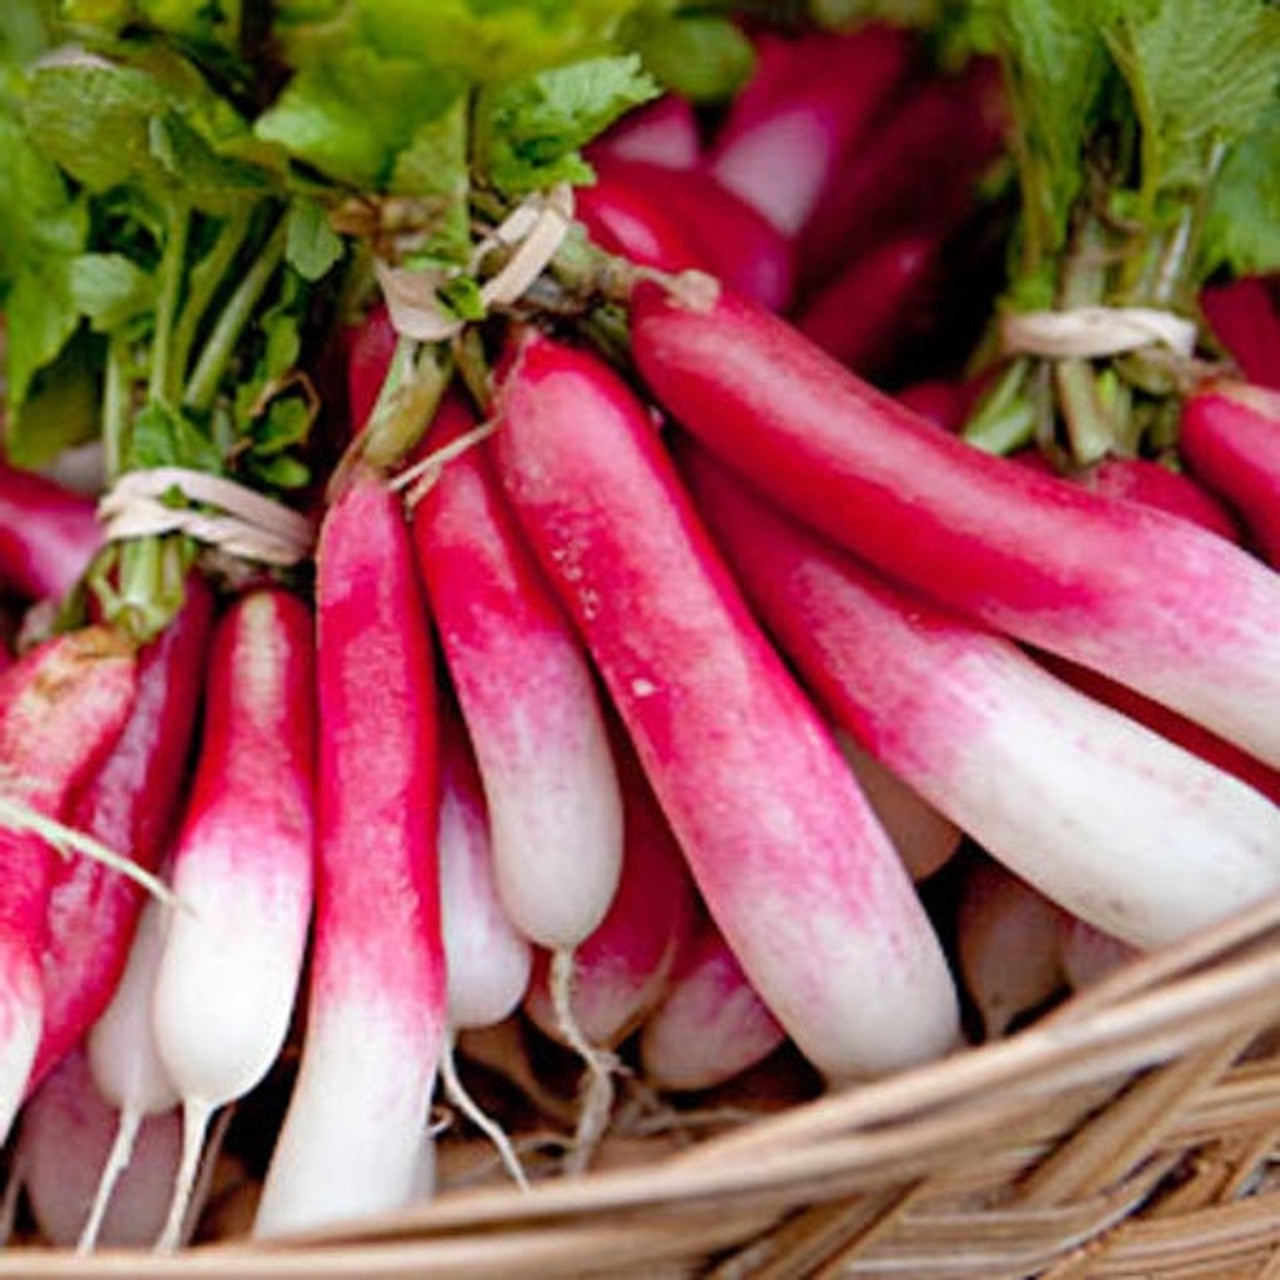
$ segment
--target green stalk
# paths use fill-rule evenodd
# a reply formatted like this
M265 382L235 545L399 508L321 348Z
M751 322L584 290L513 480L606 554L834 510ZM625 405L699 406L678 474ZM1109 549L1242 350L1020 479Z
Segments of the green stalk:
M187 206L175 204L169 211L167 234L160 266L160 286L152 351L148 394L152 400L170 405L175 398L181 375L173 363L173 336L183 288L186 251L192 213Z
M114 336L108 344L104 382L102 409L102 433L105 473L108 484L118 478L121 472L129 422L130 404L130 390L128 368L130 360L127 345L119 336Z
M184 377L190 365L192 352L199 326L209 308L220 285L227 277L236 256L244 243L250 229L251 217L246 210L232 215L225 221L207 254L190 270L188 293L174 328L171 345L172 358L175 369Z
M182 400L185 407L201 413L212 408L222 378L234 355L244 331L283 259L286 245L286 223L282 218L225 306L207 340L188 382Z

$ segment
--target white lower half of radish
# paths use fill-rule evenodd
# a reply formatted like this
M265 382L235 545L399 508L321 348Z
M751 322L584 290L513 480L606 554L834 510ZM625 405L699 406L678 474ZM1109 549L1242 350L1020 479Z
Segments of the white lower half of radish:
M898 742L880 757L956 820L995 857L1069 911L1139 948L1149 948L1187 935L1280 888L1280 811L1259 793L1103 705L1086 698L1010 651L1003 655L994 652L987 658L974 658L951 684L969 692L961 731L949 716L950 748L939 754L941 730Z
M421 1193L425 1139L442 1033L424 1034L428 1029L379 1002L376 992L365 990L340 998L330 996L309 1025L299 1074L263 1190L254 1230L259 1237L298 1231L403 1207Z
M215 1107L243 1094L262 1078L281 1049L293 1008L306 936L308 896L300 890L296 847L285 848L277 862L258 836L251 876L234 874L235 852L228 848L223 857L191 856L180 865L173 885L179 900L199 905L173 909L166 932L163 957L153 998L153 1022L159 1055L184 1097L200 1097ZM239 833L242 839L254 840L254 833Z

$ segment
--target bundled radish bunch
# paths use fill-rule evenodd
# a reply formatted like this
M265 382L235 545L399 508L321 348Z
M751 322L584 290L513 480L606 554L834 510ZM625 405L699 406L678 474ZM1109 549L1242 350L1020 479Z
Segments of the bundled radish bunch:
M381 0L276 5L265 33L237 9L69 2L57 23L14 24L0 142L22 184L0 190L15 253L0 258L8 347L7 465L0 472L0 583L23 616L18 655L0 676L0 834L10 862L0 890L0 1128L15 1132L11 1173L50 1239L178 1245L192 1236L235 1102L271 1100L251 1229L270 1236L406 1206L436 1184L436 1100L487 1135L518 1183L529 1177L518 1145L470 1094L463 1068L518 1024L544 1037L523 1091L560 1125L568 1172L586 1169L617 1116L617 1081L662 1116L653 1091L709 1090L787 1046L820 1086L852 1083L960 1051L972 1007L988 1037L1139 950L1167 945L1280 889L1280 457L1274 345L1221 346L1259 335L1278 245L1240 210L1249 178L1274 150L1280 23L1259 0L1234 0L1210 21L1184 0L1142 10L1002 0L924 34L874 20L842 32L734 22L669 4L397 5ZM100 472L83 498L36 471L95 441ZM553 1040L581 1062L580 1097L558 1097Z

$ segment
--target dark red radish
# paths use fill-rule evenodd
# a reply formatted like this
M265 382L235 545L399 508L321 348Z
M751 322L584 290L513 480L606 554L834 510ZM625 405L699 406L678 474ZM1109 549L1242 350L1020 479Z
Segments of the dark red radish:
M1248 276L1205 287L1200 294L1201 309L1212 333L1227 350L1247 380L1258 385L1280 390L1280 308L1277 304L1277 283L1274 279L1256 276Z
M955 994L939 944L895 851L856 786L829 732L758 629L692 507L644 408L622 381L594 357L527 329L512 343L500 372L495 403L499 425L491 441L504 487L543 567L580 630L638 751L642 765L714 917L759 991L811 1060L833 1079L887 1070L948 1051L958 1034Z
M578 190L575 202L575 217L583 224L594 243L609 252L624 256L639 265L672 272L693 268L712 269L712 262L689 241L686 230L655 195L617 171L605 169L595 184Z
M217 624L209 657L202 736L194 781L172 856L171 885L181 905L168 919L152 999L152 1022L158 1054L183 1102L185 1153L161 1247L179 1244L209 1122L219 1107L244 1095L263 1079L279 1054L289 1028L302 968L311 914L315 853L314 707L315 675L312 615L303 600L278 587L259 587L238 598Z
M847 367L872 380L880 379L902 358L904 348L926 322L929 300L937 285L938 264L943 246L935 235L909 232L874 245L853 258L829 283L815 293L793 320L799 331Z
M724 289L715 301L675 295L652 281L636 287L631 314L634 353L642 375L661 404L703 442L778 502L887 573L995 629L1101 671L1186 715L1274 766L1280 762L1280 631L1280 577L1228 542L1164 512L1110 499L979 450L933 427L863 382L777 317Z
M61 599L84 573L102 544L102 531L95 514L95 504L89 497L79 494L42 475L0 462L0 586L30 600Z
M318 876L306 1023L299 1073L268 1170L254 1230L264 1236L400 1207L420 1192L431 1093L446 1032L446 988L438 886L438 739L435 674L429 625L401 504L378 475L358 463L325 515L317 553Z
M1218 382L1197 389L1184 400L1179 437L1180 452L1192 474L1239 512L1251 539L1273 567L1280 567L1280 391L1251 384Z
M961 75L938 77L908 91L846 157L824 198L816 204L795 241L799 287L806 296L829 281L842 266L889 238L912 232L941 233L955 228L974 207L979 179L1000 151L1005 138L1006 121L999 72L992 61L975 58Z
M597 139L586 151L589 160L602 156L649 162L679 169L692 169L700 162L702 146L699 126L692 103L680 95L668 93L626 116Z
M840 162L868 132L906 78L916 55L912 38L905 29L869 23L850 34L811 34L786 42L774 41L762 47L757 82L743 89L712 147L706 164L716 179L762 214L788 238L794 238L839 179Z
M136 693L136 666L133 648L116 633L98 626L56 636L27 653L0 677L0 772L6 797L43 819L63 819L75 791L99 768L121 734ZM6 871L0 885L0 969L6 976L0 988L0 1138L8 1133L27 1086L42 1033L45 1001L40 962L47 937L49 901L54 882L56 852L42 836L20 826L0 825L0 859Z
M708 270L731 287L775 312L787 309L793 295L794 275L791 246L783 235L758 212L703 171L679 171L652 164L611 160L597 165L601 182L624 184L641 192L665 211L668 219L677 223L686 242L706 265Z
M661 1004L647 1017L640 1035L640 1060L646 1082L658 1088L674 1091L694 1091L716 1087L758 1064L786 1041L786 1033L751 984L728 943L709 919L704 918L678 961Z
M104 764L73 800L67 821L109 848L128 854L144 870L155 871L176 818L190 755L192 734L200 703L206 650L213 609L212 593L202 579L193 576L187 581L184 606L163 633L139 652L136 697L119 740ZM91 858L78 858L55 865L42 967L46 1003L42 1036L31 1078L33 1088L103 1012L119 980L145 895L140 885Z
M881 762L949 817L996 859L1066 909L1142 948L1157 947L1210 924L1280 888L1280 809L1240 781L1049 675L1008 639L981 629L889 581L761 499L706 451L685 439L680 455L700 508L758 613L827 712Z

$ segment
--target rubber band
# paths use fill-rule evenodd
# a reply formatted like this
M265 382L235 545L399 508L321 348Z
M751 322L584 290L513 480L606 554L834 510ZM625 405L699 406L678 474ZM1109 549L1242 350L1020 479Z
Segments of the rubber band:
M126 473L99 502L98 513L108 541L179 532L240 557L280 567L295 565L309 556L315 540L314 522L255 491L227 478L176 467L162 467ZM162 499L175 490L201 506L218 508L217 513L171 505Z
M1086 306L1066 309L1005 314L1001 321L1001 336L1005 354L1062 359L1093 359L1122 354L1150 346L1162 346L1181 357L1190 359L1196 347L1197 329L1193 322L1170 311L1141 307Z

